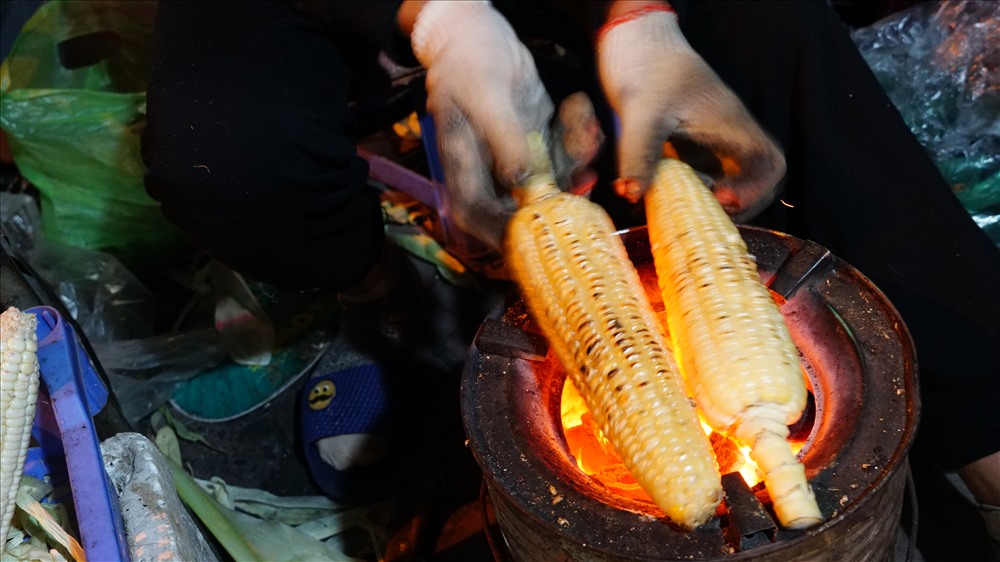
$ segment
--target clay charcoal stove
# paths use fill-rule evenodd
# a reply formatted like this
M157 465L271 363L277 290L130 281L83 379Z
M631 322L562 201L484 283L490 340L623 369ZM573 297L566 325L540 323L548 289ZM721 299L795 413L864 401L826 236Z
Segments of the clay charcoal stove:
M777 298L799 352L811 393L809 407L791 432L826 522L802 531L783 530L777 523L766 492L745 466L745 457L724 435L710 435L723 476L724 499L712 521L690 532L674 524L613 464L613 457L595 457L595 445L581 445L564 419L566 375L533 324L523 303L513 294L485 319L470 352L461 384L462 414L471 450L480 467L503 540L499 546L510 559L523 562L546 561L706 560L717 561L887 561L893 556L908 474L907 455L920 413L913 344L901 318L882 293L860 273L817 244L767 230L741 226L741 232L756 260L762 278ZM620 233L656 311L663 312L645 227Z

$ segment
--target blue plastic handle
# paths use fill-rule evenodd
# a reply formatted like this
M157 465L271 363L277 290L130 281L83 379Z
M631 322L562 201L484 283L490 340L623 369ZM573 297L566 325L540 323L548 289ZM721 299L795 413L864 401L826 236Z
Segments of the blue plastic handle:
M29 474L45 470L50 481L57 484L62 472L68 476L83 547L89 560L113 562L126 562L130 560L125 530L117 497L106 473L98 439L93 423L93 417L106 404L108 393L72 328L55 309L44 305L26 310L37 317L38 358L42 383L40 389L33 434L40 445L40 451L30 451Z

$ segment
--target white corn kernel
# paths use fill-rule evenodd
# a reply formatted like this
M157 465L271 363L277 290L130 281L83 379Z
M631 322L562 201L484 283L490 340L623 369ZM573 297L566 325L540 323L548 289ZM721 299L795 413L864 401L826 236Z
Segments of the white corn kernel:
M37 356L36 318L33 314L25 313L11 306L0 315L0 417L0 539L6 537L15 506L15 501L27 452L35 410L39 380L39 370Z
M654 263L667 313L669 330L686 383L709 426L751 448L750 456L760 468L780 522L788 528L804 528L823 520L804 473L787 440L787 425L797 420L806 404L807 392L798 355L782 316L766 287L761 283L756 264L738 230L708 188L687 165L675 160L665 160L659 164L652 186L645 196L646 212Z

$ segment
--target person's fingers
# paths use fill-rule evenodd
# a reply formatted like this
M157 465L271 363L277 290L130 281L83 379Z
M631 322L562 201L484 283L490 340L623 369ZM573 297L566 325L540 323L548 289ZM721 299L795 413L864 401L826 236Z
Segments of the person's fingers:
M440 157L445 176L444 195L444 212L450 220L463 231L496 249L500 248L506 223L510 215L509 206L503 204L496 194L490 170L490 162L486 153L486 144L477 135L470 121L457 108L450 111L442 112L435 116Z
M743 222L751 219L772 203L776 195L776 186L785 173L785 162L780 153L758 154L746 155L743 160L744 165L741 175L734 177L724 175L716 181L713 191L716 197L734 221Z
M550 152L557 183L564 189L574 188L577 176L584 174L584 169L594 159L604 140L604 135L590 99L584 92L577 92L564 99L560 104L557 118L553 123L552 128Z
M659 111L647 110L646 104L633 104L624 106L620 115L621 124L618 145L618 165L619 173L614 185L615 193L633 202L637 202L648 188L657 163L661 158L663 145L678 123L675 118Z
M752 120L748 115L730 116L724 124L702 123L687 130L691 141L708 149L714 158L712 170L705 169L713 181L713 193L734 220L743 221L753 217L773 201L776 187L785 172L785 162L782 152Z
M527 141L528 133L538 131L548 140L548 126L553 113L553 104L539 83L520 88L515 86L514 91L492 87L479 91L467 108L467 112L474 128L485 141L493 161L493 170L499 182L507 188L517 186L533 170L529 170L531 159Z

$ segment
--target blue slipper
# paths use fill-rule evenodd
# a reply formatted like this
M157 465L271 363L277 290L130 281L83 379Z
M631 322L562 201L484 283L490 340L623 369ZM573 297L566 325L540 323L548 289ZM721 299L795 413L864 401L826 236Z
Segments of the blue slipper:
M312 475L320 489L334 500L343 503L357 505L372 503L386 499L394 493L398 470L392 454L373 465L343 470L338 470L322 461L316 443L320 440L331 436L364 433L393 434L390 394L386 378L379 365L368 363L325 374L311 376L303 388L301 406L302 441L306 458Z

